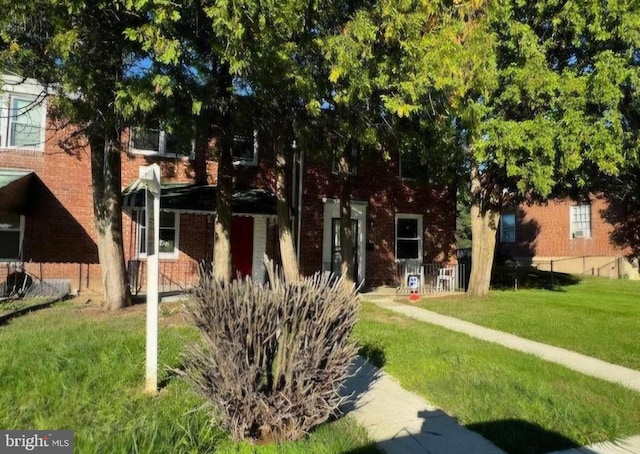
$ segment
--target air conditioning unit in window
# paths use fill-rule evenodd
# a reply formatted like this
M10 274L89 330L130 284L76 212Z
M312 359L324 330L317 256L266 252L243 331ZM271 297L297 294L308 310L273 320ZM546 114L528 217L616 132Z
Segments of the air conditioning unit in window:
M582 230L578 230L573 233L573 238L584 238L586 236L584 231Z

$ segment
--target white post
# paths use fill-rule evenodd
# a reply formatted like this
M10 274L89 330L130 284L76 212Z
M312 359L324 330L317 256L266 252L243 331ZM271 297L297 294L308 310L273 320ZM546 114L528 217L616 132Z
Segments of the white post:
M146 328L147 332L146 341L146 360L145 391L153 394L157 392L158 348L158 313L159 291L159 241L160 219L160 167L156 164L140 168L140 179L145 182L146 238L147 268L147 278L146 299L147 311Z

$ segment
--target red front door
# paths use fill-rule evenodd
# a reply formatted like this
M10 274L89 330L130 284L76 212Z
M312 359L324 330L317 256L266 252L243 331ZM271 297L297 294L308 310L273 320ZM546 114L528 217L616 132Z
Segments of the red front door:
M242 277L247 276L251 276L252 272L253 244L253 217L233 216L231 227L231 248L232 262L234 277L239 273Z

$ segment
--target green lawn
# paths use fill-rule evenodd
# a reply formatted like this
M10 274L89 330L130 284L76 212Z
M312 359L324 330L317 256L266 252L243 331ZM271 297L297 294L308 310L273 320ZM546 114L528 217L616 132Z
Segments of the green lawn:
M45 298L27 298L25 299L9 299L0 301L0 316L19 310L29 308L27 307L36 306L45 303L51 299Z
M418 304L423 308L530 339L569 349L613 363L640 370L640 344L638 340L638 325L640 321L640 282L599 278L587 278L574 285L566 285L556 291L544 290L494 290L484 299L467 298L463 296L444 299L423 298Z
M76 453L154 453L219 452L244 453L303 453L378 452L367 439L364 431L349 418L323 425L304 441L278 446L259 446L230 442L227 434L211 423L210 414L203 407L203 402L182 379L177 378L168 369L179 367L179 355L186 343L195 341L198 336L196 331L171 317L163 317L160 331L159 362L163 367L160 379L165 384L157 398L142 394L144 367L144 311L140 307L113 314L102 314L89 305L67 302L19 318L0 328L0 429L70 429L75 431ZM162 310L161 314L168 315L174 311Z
M385 361L384 369L399 380L403 387L420 394L435 405L456 416L462 424L481 434L506 451L517 453L540 453L624 437L640 433L640 394L610 383L589 377L537 358L432 325L421 323L364 302L356 332L359 342L380 361Z

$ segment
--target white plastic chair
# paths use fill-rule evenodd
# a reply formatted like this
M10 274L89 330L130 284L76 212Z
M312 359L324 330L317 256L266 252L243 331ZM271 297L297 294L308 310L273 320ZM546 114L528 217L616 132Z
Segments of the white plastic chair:
M446 282L446 289L449 291L453 291L455 286L456 278L456 266L446 266L438 270L436 290L440 292L444 291L444 285Z

